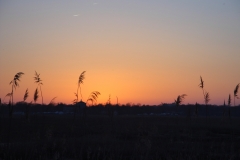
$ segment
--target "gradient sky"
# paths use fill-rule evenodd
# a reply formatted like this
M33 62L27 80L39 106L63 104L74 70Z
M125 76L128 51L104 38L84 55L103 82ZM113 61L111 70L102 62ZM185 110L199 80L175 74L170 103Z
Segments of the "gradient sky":
M223 104L224 99L227 100L229 94L233 95L233 90L240 81L240 4L239 0L161 0L78 0L6 0L0 2L0 98L4 99L5 95L12 91L9 83L17 72L24 72L19 86L14 93L14 101L22 101L25 89L29 88L29 95L28 102L33 101L33 93L37 86L33 80L35 70L39 73L43 83L42 87L44 103L49 103L53 97L57 97L56 102L72 103L77 87L78 77L82 71L86 71L84 83L82 87L83 101L87 99L90 93L95 90L102 93L97 102L106 103L110 94L112 103L116 103L116 95L120 104L131 103L152 104L171 103L181 94L188 94L183 104L194 103L204 103L202 92L198 86L201 74L205 83L205 88L210 94L210 104ZM41 104L41 98L37 101ZM240 104L239 99L236 104Z

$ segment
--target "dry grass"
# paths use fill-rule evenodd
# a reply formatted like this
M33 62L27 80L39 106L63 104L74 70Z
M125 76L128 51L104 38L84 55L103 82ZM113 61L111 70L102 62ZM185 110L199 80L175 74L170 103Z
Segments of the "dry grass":
M81 86L79 85L83 84L83 80L85 79L85 72L87 71L83 71L80 75L78 81L78 86L76 95L77 99L77 103L78 101L78 91L80 88L80 92L81 98L82 100Z
M25 102L29 95L28 89L26 89L23 100Z
M234 92L234 107L235 105L235 98L239 99L239 98L237 94L238 94L239 84L235 87Z
M34 93L34 101L36 104L36 100L37 101L39 96L38 93L38 89L37 87Z
M43 97L42 92L41 85L43 85L42 81L40 77L40 73L39 75L35 70L35 76L34 77L35 83L37 83L40 89L42 100L42 106L43 104Z
M92 102L92 106L94 103L96 106L98 96L102 94L101 93L97 91L93 91L93 93L92 91L87 100L87 104L89 101Z

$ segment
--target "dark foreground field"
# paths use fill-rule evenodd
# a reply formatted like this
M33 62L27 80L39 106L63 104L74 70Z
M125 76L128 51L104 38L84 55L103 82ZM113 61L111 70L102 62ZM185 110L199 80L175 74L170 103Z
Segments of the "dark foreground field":
M203 117L199 118L194 117L190 118L184 117L122 116L116 116L112 119L106 116L88 116L85 121L84 118L78 116L74 122L72 115L39 115L31 116L29 121L26 121L24 117L15 115L10 123L9 117L1 117L0 126L0 159L95 159L112 159L116 160L125 159L178 159L190 160L197 159L240 159L240 118L207 118Z

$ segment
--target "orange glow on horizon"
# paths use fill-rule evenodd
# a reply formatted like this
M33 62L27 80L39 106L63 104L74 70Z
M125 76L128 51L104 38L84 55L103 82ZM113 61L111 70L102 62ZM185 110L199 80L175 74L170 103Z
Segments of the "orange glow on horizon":
M121 72L121 70L115 71L113 72L118 74L108 74L108 72L96 72L92 76L90 72L86 71L84 82L81 87L83 98L82 100L86 102L89 96L92 91L99 91L101 94L98 99L97 103L105 104L108 100L110 94L111 98L111 103L116 104L118 99L118 104L124 104L129 103L133 104L158 105L162 103L173 103L177 96L181 94L188 94L183 103L184 104L194 104L197 102L201 104L204 103L201 89L199 88L198 83L200 79L196 77L196 83L192 83L187 79L183 77L179 77L177 82L174 80L178 77L173 76L172 78L161 78L153 80L155 75L153 74L146 77L145 75L134 75L133 73ZM55 76L40 73L40 76L43 81L42 89L44 102L46 105L50 102L52 98L57 97L54 102L61 103L72 104L75 98L74 94L77 90L77 83L79 75L69 72L67 76L62 76L61 73L56 73ZM33 71L32 76L26 73L22 77L18 87L14 91L14 102L22 101L26 89L28 88L29 92L29 97L26 102L33 102L33 94L37 84L34 83L33 78L34 73ZM206 87L210 93L210 104L217 104L219 105L223 103L224 98L218 90L213 91L216 86L212 86L206 83ZM37 103L41 103L41 96L39 91L39 98ZM11 91L11 86L5 86L4 87ZM179 81L186 85L179 86ZM80 91L79 92L79 100L81 100ZM4 97L3 94L1 94L3 101ZM4 98L6 103L8 98ZM164 73L169 76L169 73ZM221 85L222 81L218 83ZM176 90L173 88L179 88ZM160 82L162 83L155 83Z

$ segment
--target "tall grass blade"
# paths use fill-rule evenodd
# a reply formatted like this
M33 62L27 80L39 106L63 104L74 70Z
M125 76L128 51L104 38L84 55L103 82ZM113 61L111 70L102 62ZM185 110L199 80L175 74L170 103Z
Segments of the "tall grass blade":
M229 94L228 102L228 106L231 106L231 95Z
M201 76L200 77L200 82L199 87L203 89L204 87L204 82Z
M239 99L238 94L237 96L238 93L239 85L238 83L234 90L234 107L235 105L235 98Z
M97 103L97 99L99 96L100 94L101 96L100 92L96 91L95 91L91 92L91 93L88 98L87 101L88 103L88 101L92 102L92 106L94 102L96 104Z
M178 106L182 103L185 98L185 96L188 96L185 94L181 94L183 95L179 95L175 101L176 106Z
M38 93L38 88L36 88L34 95L34 101L36 104L36 100L37 101L39 96Z
M206 92L204 98L206 106L209 102L210 100L210 97L209 92Z
M25 102L28 97L29 93L28 94L28 89L26 89L23 100Z
M78 94L78 90L80 89L80 92L81 98L82 100L81 86L79 85L83 84L83 80L85 79L85 72L87 71L83 71L80 75L78 81L77 96ZM77 97L77 102L78 100L78 96Z
M55 104L54 100L58 97L55 97L50 101L49 105L55 105Z
M234 92L234 96L237 97L238 96L237 93L238 95L239 84L235 87Z
M35 76L33 77L35 81L35 83L37 83L40 88L41 95L42 99L42 106L43 104L43 97L42 92L41 85L43 85L42 81L40 77L40 73L39 75L35 70Z
M9 84L13 85L12 86L12 93L11 91L12 95L11 94L12 101L12 106L13 104L13 88L17 89L16 88L18 85L19 87L18 80L19 82L21 77L24 73L23 72L19 72L16 74L15 75L12 81L11 80Z
M41 79L40 78L40 74L38 74L35 70L35 77L33 77L35 81L35 83L42 85L43 84Z
M229 93L228 104L229 108L228 106L229 109L228 110L229 119L231 115L230 112L231 100L231 95Z

